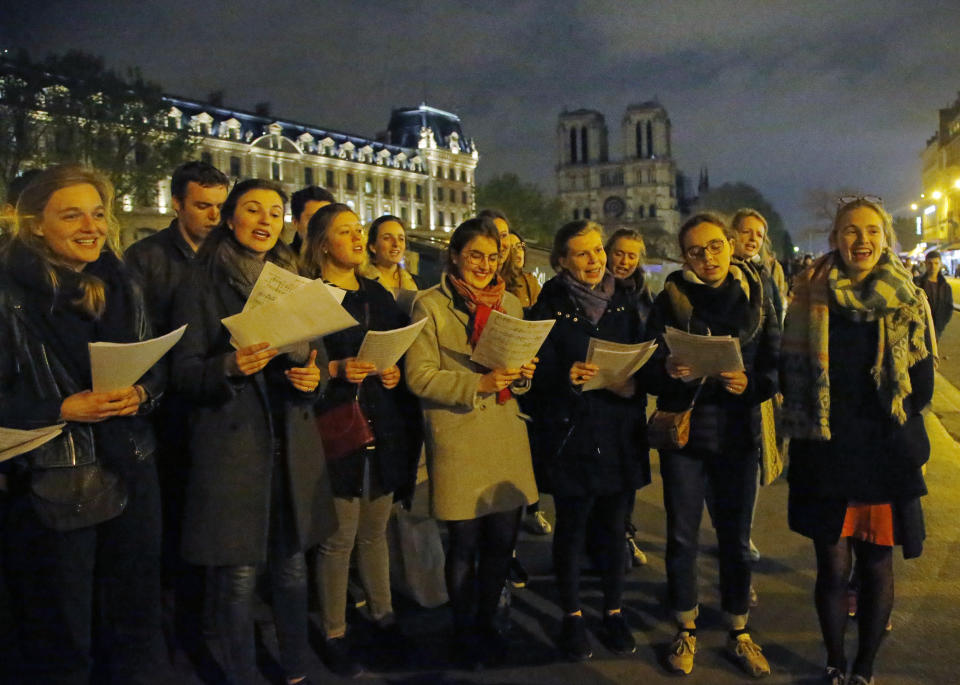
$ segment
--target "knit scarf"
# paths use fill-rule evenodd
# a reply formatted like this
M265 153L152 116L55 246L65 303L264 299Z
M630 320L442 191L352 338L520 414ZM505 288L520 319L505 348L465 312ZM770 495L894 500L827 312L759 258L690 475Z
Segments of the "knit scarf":
M907 418L903 405L905 398L913 391L908 369L930 354L924 338L929 319L929 307L910 275L890 251L885 249L874 269L861 284L855 285L846 274L839 254L835 250L818 259L811 268L799 275L796 290L785 320L781 354L784 402L783 415L785 429L790 436L803 439L830 440L829 317L831 311L857 322L876 321L879 327L878 348L871 374L883 404L888 407L892 418L901 426Z
M611 272L605 270L601 282L594 287L584 284L571 275L566 269L559 273L561 281L566 287L569 293L593 325L597 324L604 314L615 291L615 279Z
M731 263L726 281L717 288L709 287L687 266L679 273L669 275L664 286L675 320L679 326L691 332L719 335L727 334L736 335L742 347L750 342L760 331L763 325L763 299L762 280L752 271Z
M469 314L468 330L471 347L475 347L489 318L492 311L503 312L502 301L505 290L505 282L502 278L493 280L486 288L480 289L476 288L454 274L448 273L447 279L452 288L460 297ZM505 404L512 395L508 387L497 393L497 404Z

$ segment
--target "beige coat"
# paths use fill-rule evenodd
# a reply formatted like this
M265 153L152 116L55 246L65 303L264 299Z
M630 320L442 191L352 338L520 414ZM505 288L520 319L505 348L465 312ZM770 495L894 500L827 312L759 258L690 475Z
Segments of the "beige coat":
M413 310L413 321L427 318L427 324L406 355L406 378L409 389L421 398L425 421L427 465L430 477L431 514L440 520L464 520L513 509L537 501L538 495L533 472L526 426L521 418L517 400L512 398L502 405L497 404L495 394L477 393L480 378L487 370L469 360L472 351L467 334L468 314L455 308L444 280L417 300ZM505 313L522 319L522 308L515 297L506 292L503 302Z

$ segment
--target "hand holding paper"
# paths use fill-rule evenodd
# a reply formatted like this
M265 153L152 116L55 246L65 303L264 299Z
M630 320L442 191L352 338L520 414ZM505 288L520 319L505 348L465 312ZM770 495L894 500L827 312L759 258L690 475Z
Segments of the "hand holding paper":
M684 380L693 380L704 377L718 376L725 372L742 372L744 368L738 339L731 336L711 336L691 334L668 326L663 336L670 350L673 368L688 367L689 371Z
M405 327L386 331L368 331L365 336L357 355L358 360L374 363L376 371L382 371L396 365L400 359L414 341L427 322L425 318Z
M91 366L93 392L103 392L132 386L170 349L180 340L186 329L185 325L163 336L149 340L133 343L119 343L97 342L88 344Z
M510 316L497 311L492 311L485 325L471 357L471 360L489 369L518 369L535 357L550 331L555 323L553 319L541 321L528 321Z
M587 360L597 367L597 372L583 384L583 391L602 389L616 389L620 392L626 392L626 382L651 358L658 345L652 341L634 344L615 343L595 338L591 338L588 348Z

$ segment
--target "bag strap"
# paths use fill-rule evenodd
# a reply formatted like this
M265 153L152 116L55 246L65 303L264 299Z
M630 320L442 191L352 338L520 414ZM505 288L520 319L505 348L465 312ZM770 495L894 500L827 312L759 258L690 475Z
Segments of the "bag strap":
M698 386L688 407L687 411L692 410L699 395L706 381L706 377L703 377L698 385Z

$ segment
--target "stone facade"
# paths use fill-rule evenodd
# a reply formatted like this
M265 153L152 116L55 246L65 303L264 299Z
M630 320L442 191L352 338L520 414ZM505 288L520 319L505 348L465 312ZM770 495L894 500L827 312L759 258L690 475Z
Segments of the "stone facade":
M917 215L920 219L922 240L929 244L960 241L960 94L951 106L939 110L937 132L929 139L921 157L923 196L916 204Z

